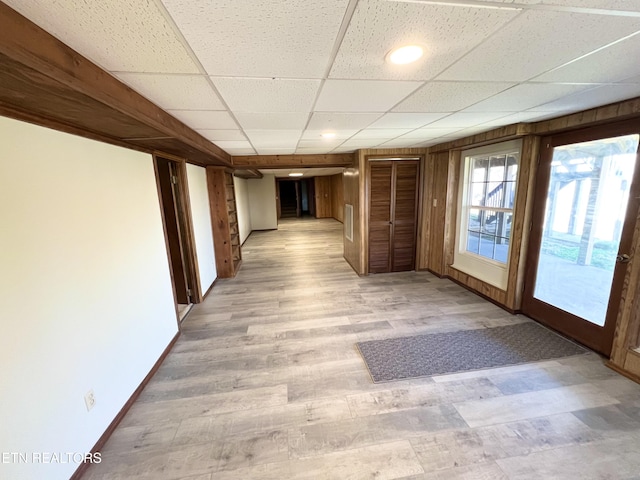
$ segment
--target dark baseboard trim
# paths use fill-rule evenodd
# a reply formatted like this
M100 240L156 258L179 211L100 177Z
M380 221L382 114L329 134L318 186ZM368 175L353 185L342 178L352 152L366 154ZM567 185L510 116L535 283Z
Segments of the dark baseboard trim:
M179 330L165 349L152 368L133 393L96 443L90 453L97 453L103 448L107 441L146 386L157 371L177 341L180 335ZM78 467L69 480L79 480L92 463L81 463Z
M216 278L208 289L203 296L202 300L204 301L212 290L213 290L214 286L215 286L218 279L217 275Z

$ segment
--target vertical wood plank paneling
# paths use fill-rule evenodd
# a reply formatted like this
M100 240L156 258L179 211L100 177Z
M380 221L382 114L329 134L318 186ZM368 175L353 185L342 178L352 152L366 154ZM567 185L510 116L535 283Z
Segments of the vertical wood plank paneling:
M343 196L345 204L349 204L353 206L353 241L348 240L343 234L344 256L345 260L349 263L356 273L360 274L364 273L362 265L360 261L361 248L361 230L360 207L360 167L346 168L343 177Z
M344 223L344 198L343 175L342 173L335 175L331 176L331 201L332 199L331 211L332 217L337 220Z
M526 259L529 243L529 227L533 210L533 199L539 152L540 138L536 136L528 136L523 139L515 201L515 207L513 215L510 246L509 269L507 287L506 306L514 311L521 308L526 269Z
M459 191L461 168L461 151L455 150L450 152L448 161L447 182L447 189L444 206L445 212L443 255L444 266L445 272L449 265L453 264L454 258L456 230L457 228L457 218Z
M434 190L433 186L435 158L435 154L430 154L425 156L424 164L423 168L422 195L421 221L419 233L418 256L418 262L416 268L420 270L429 269L430 260L432 229L432 220L435 208L433 204L434 196Z
M637 335L640 330L640 214L640 210L636 217L636 222L634 230L632 247L629 253L631 258L624 281L616 329L614 336L612 352L610 359L613 364L624 369L629 350L638 347L640 340ZM629 371L635 375L640 376L640 369Z
M235 195L232 174L225 171L225 167L206 167L207 183L210 204L217 274L219 278L231 278L235 275L241 261L241 248L239 244L239 234L237 222L237 214L235 210Z
M432 205L430 222L429 257L427 268L434 273L441 276L445 275L445 258L444 254L445 240L445 230L447 218L446 208L449 177L449 152L440 152L434 156L432 195Z
M391 270L395 272L415 269L417 228L417 217L419 185L420 160L412 161L393 161L394 173L394 206L392 214L393 227L392 246L391 256L392 260L392 266Z
M369 242L368 271L372 273L382 273L391 271L391 257L390 253L392 238L392 220L393 166L391 161L376 162L368 166L369 206Z
M315 187L316 213L316 218L330 218L332 215L331 208L332 210L331 180L329 176L314 177Z

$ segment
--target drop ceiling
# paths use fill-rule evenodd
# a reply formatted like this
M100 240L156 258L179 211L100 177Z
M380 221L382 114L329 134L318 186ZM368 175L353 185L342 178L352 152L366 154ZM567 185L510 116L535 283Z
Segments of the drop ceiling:
M283 1L235 0L100 0L3 0L4 2L232 155L320 154L349 152L361 148L425 147L514 123L536 121L640 96L640 2L633 0L293 0ZM392 47L415 43L424 45L426 54L417 63L401 66L387 64L384 57ZM320 136L327 131L336 135L328 140Z

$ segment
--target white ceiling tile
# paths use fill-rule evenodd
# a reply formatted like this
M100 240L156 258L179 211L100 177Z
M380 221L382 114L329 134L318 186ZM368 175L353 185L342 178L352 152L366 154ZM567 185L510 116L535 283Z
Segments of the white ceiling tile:
M219 141L215 142L216 145L224 150L229 149L249 149L253 148L250 142L245 140L246 141Z
M404 139L399 138L390 140L379 145L382 148L407 148L414 145L419 142L415 139L404 138Z
M248 149L244 149L240 148L241 149L232 148L228 148L230 149L224 150L231 155L237 155L235 156L242 155L256 155L256 151L252 148Z
M119 79L163 109L198 110L225 110L226 108L211 86L203 76L189 75L166 75L131 73L121 73L116 75Z
M575 112L620 101L638 96L640 96L640 84L615 84L597 87L593 89L575 94L537 107L540 110L554 111L564 113Z
M451 139L457 139L457 137L453 138L446 137L442 137L440 138L432 139L427 141L418 143L414 145L412 145L412 148L423 148L435 145L449 141Z
M260 147L256 147L257 153L260 155L289 155L295 153L295 147L281 147L276 148Z
M289 0L285 2L246 0L220 0L201 2L190 0L163 0L164 4L205 68L210 75L233 76L310 78L322 78L327 67L335 40L347 6L345 0L323 0L319 2L310 2L306 0Z
M302 132L301 130L245 130L245 132L254 146L257 150L268 148L277 148L281 145L283 149L291 149L296 147Z
M377 129L369 128L359 132L351 138L356 139L375 139L379 138L386 139L392 139L398 137L407 133L411 131L411 129Z
M350 80L327 80L323 86L314 111L343 112L384 112L388 110L421 85L421 82L397 81L372 81Z
M550 11L527 10L436 78L440 80L482 80L525 81L618 39L630 34L640 29L640 18L619 17Z
M330 78L416 80L426 80L436 75L488 36L511 20L518 12L503 10L480 9L412 3L391 2L376 0L360 0L355 11L330 73ZM385 63L385 56L393 47L416 43L426 46L425 56L414 64L398 66Z
M325 148L309 147L301 147L299 146L295 151L296 154L326 154L326 153L331 150L327 150L326 146Z
M531 122L538 121L548 116L549 112L536 111L532 110L530 111L520 112L508 115L492 121L482 124L482 126L490 126L495 127L514 124L524 122Z
M241 78L211 77L216 87L232 111L245 112L309 112L317 95L321 80L313 80L258 78Z
M640 75L636 76L630 77L628 77L624 79L621 83L640 83Z
M497 127L493 126L489 126L485 125L477 126L464 129L457 132L456 133L455 137L459 138L463 138L471 136L491 130Z
M309 140L301 139L298 144L298 148L323 148L325 152L334 148L344 142L344 139L339 139L325 140L321 139L313 140Z
M408 138L416 140L425 139L430 139L452 134L460 130L460 127L452 127L446 128L423 128L414 130L402 136L402 138Z
M331 153L349 153L353 152L358 149L358 148L350 146L345 146L343 145L331 151Z
M198 69L162 12L158 8L154 0L123 1L119 0L90 1L82 0L49 1L33 0L6 0L5 3L27 17L60 40L108 71L154 72L173 73L199 73Z
M496 82L429 82L393 109L394 112L456 112L515 85L514 83Z
M594 87L591 85L556 84L534 83L529 83L527 84L521 84L497 94L492 97L477 103L465 109L464 112L519 112L523 110L531 109L537 106L574 93Z
M387 113L370 125L370 128L418 128L444 117L449 113Z
M308 129L303 132L302 139L309 140L323 140L322 134L329 132L336 134L333 138L343 140L349 138L359 131L355 129L347 130L337 130L333 129L321 130L314 130Z
M631 38L608 47L534 78L535 82L579 82L606 83L622 81L633 75L640 75L640 62L629 60L640 58L640 36L636 35Z
M269 129L300 130L304 128L309 118L309 113L300 112L288 113L264 113L236 112L235 115L237 120L244 129L258 130Z
M213 142L220 141L231 141L246 140L246 136L242 132L241 130L226 130L204 129L200 129L196 131L206 138Z
M494 2L509 3L525 5L546 5L553 9L554 6L569 7L576 7L584 9L601 9L608 10L631 11L640 12L640 4L632 0L476 0L480 2Z
M168 110L169 113L193 129L237 129L237 125L229 113L225 111L207 111L185 110Z
M458 112L448 116L429 125L435 128L457 128L459 129L471 127L506 116L505 112L475 112L471 113L467 112Z
M308 125L308 129L315 130L328 130L332 131L349 130L359 130L367 127L380 117L381 113L330 113L314 112Z
M360 148L367 148L374 147L378 145L387 141L391 140L391 138L364 139L349 139L339 146L342 147L350 147L359 149Z

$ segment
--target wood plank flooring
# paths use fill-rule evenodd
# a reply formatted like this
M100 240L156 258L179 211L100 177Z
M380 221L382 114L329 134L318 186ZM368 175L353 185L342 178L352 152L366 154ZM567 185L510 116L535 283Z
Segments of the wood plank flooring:
M219 280L204 303L195 306L183 323L183 333L173 350L103 449L101 464L92 465L83 478L89 480L358 479L640 479L640 386L605 368L600 357L593 354L531 364L374 385L354 345L357 341L429 333L489 327L531 321L521 316L513 316L455 284L422 271L358 277L342 258L342 225L332 219L283 221L277 231L253 232L243 248L243 266L235 279Z

